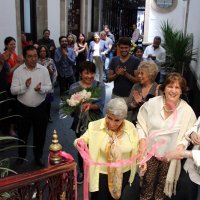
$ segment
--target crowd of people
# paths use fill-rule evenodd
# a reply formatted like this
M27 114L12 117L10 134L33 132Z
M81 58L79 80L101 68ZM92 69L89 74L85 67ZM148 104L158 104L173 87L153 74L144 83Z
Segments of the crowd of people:
M163 65L166 59L166 51L161 45L161 37L155 36L153 43L145 48L138 46L134 49L134 55L130 54L131 45L138 42L140 35L136 26L134 24L132 38L122 37L117 41L118 55L114 50L116 40L106 24L101 32L95 32L89 43L84 34L80 33L76 36L70 32L67 36L59 36L59 47L56 47L54 42L50 37L50 32L47 28L43 32L43 37L34 43L26 41L26 35L22 32L22 43L23 55L16 55L16 40L10 36L4 39L5 50L0 56L0 94L7 93L7 97L17 99L12 109L21 116L17 122L17 129L13 123L0 124L1 134L13 134L26 143L32 126L33 130L34 159L37 165L44 167L42 156L48 122L52 122L51 115L51 104L54 98L54 85L59 84L61 102L66 94L72 95L85 89L92 92L94 88L99 88L99 96L91 101L82 102L81 107L72 113L73 121L71 128L75 133L77 138L74 143L75 147L82 148L83 144L89 148L90 155L93 161L108 164L101 166L95 165L90 167L89 188L91 199L99 200L121 199L126 187L130 187L138 173L141 179L140 194L140 200L164 200L168 195L169 199L176 191L176 186L181 170L181 159L187 158L184 168L189 174L191 181L189 186L190 190L188 199L195 200L200 199L200 152L199 148L200 142L199 130L200 120L196 121L196 117L191 107L182 97L186 92L187 84L183 76L176 72L166 75ZM78 169L77 182L81 184L84 178L83 161L82 157L78 153ZM113 82L113 87L111 99L105 106L105 86L108 82ZM23 164L26 153L26 148L19 148L18 152L20 159L16 160L18 164ZM113 168L109 163L118 162L122 160L133 161ZM186 150L191 141L194 146L192 150ZM88 116L90 115L96 116L95 119Z

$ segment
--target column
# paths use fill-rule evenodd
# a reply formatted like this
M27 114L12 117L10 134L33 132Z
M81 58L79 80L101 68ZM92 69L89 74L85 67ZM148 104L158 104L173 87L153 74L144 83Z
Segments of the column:
M47 28L48 28L48 24L47 11L47 0L43 0L41 1L37 1L37 9L36 7L37 11L37 37L40 38L41 38L43 34L43 30Z

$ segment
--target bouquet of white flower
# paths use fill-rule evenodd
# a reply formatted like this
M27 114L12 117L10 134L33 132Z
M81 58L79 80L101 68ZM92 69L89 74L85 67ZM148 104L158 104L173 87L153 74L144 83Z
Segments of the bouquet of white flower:
M87 90L83 89L83 90L72 95L70 99L67 99L67 103L70 104L68 105L74 107L80 104L81 103L82 103L88 100L88 98L89 100L91 96L91 92L87 92Z
M88 102L92 102L96 101L100 97L101 89L100 87L91 87L93 88L85 89L84 89L71 95L70 97L68 96L64 97L63 100L60 105L62 115L66 116L70 115L77 110L81 110L80 109L83 103Z

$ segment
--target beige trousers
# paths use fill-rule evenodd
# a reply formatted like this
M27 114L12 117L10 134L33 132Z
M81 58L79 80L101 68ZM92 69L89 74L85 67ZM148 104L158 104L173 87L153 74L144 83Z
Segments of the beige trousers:
M93 62L96 66L96 71L95 80L102 82L103 80L103 70L104 64L101 60L100 56L94 56L93 58Z

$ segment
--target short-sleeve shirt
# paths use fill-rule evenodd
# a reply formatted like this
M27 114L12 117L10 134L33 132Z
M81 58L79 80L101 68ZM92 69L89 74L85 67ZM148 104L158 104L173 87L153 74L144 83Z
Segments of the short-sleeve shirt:
M123 97L128 97L132 88L134 83L132 82L127 78L123 76L119 75L114 81L114 84L113 93L118 96ZM134 71L137 70L138 66L140 62L140 60L134 56L130 56L130 58L125 62L124 63L120 61L120 57L118 56L117 56L113 58L110 64L109 69L115 71L116 67L121 66L121 67L125 67L127 72L132 75L134 75Z

